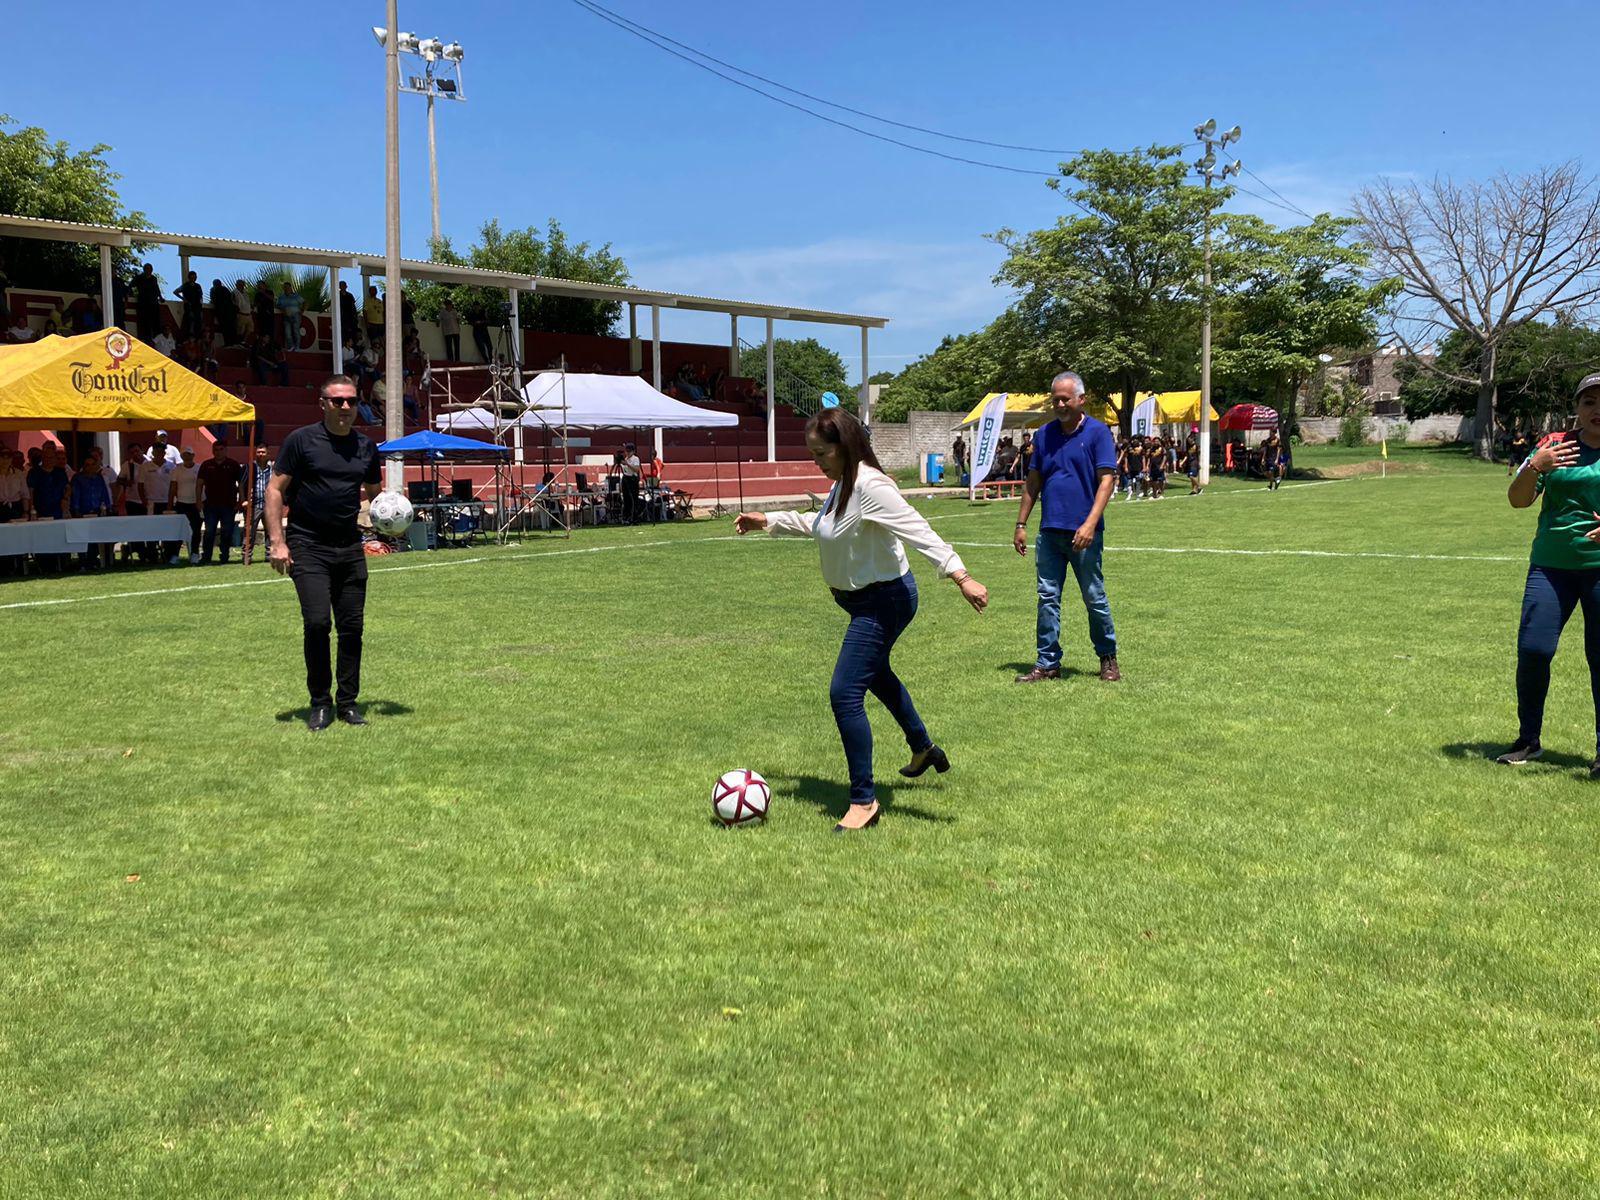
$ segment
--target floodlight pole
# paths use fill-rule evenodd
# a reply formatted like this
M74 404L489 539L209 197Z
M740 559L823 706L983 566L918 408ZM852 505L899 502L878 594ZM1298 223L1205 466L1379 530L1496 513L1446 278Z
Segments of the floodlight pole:
M1209 485L1211 461L1211 360L1213 293L1211 243L1211 208L1209 193L1214 179L1223 179L1238 172L1238 162L1226 166L1219 172L1213 170L1216 161L1215 148L1219 144L1225 149L1230 142L1238 140L1240 133L1238 125L1215 138L1216 121L1210 120L1195 128L1196 141L1205 146L1205 156L1195 164L1196 172L1204 176L1204 186L1208 194L1204 217L1204 263L1200 422L1200 444L1199 485L1202 489Z
M431 198L432 238L433 242L439 242L441 235L439 205L439 193L435 127L435 104L433 70L433 63L431 59L426 64L426 97L429 164Z
M387 441L403 436L402 289L400 258L400 202L398 76L398 0L387 0L387 36L384 41L386 165L385 324L385 435ZM389 491L403 491L404 465L402 456L392 454L386 463L385 486Z

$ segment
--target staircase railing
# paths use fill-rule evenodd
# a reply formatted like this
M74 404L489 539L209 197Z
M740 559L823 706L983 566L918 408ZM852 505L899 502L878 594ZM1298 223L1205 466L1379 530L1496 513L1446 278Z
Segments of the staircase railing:
M822 384L806 380L778 363L774 363L774 378L770 389L774 402L788 406L797 416L808 418L821 409L821 395L824 390ZM755 346L740 338L741 358L744 351L757 351L764 356L765 345ZM764 364L762 370L754 377L765 378Z

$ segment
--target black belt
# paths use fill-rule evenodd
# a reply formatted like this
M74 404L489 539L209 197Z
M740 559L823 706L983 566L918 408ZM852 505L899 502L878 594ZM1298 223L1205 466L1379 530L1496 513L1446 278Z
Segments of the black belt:
M895 579L874 582L858 589L849 590L845 589L831 588L832 593L837 600L843 600L850 597L859 596L901 583L903 576Z

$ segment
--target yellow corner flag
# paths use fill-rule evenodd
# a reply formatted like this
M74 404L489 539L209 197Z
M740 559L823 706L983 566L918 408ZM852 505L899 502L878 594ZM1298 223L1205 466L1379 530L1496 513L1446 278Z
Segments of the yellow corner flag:
M1388 458L1386 437L1381 439L1381 452L1382 458L1386 460Z

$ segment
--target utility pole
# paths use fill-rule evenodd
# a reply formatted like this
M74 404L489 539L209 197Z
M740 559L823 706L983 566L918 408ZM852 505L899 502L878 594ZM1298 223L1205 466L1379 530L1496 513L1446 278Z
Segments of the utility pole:
M1202 489L1210 483L1211 441L1211 347L1212 325L1211 211L1208 198L1204 228L1204 271L1200 419L1201 426L1199 480ZM1208 194L1214 180L1226 180L1227 176L1237 174L1242 164L1236 161L1216 171L1216 146L1225 147L1241 138L1241 129L1236 125L1216 138L1217 123L1214 118L1194 128L1196 141L1205 146L1205 155L1195 163L1195 171L1203 177Z

